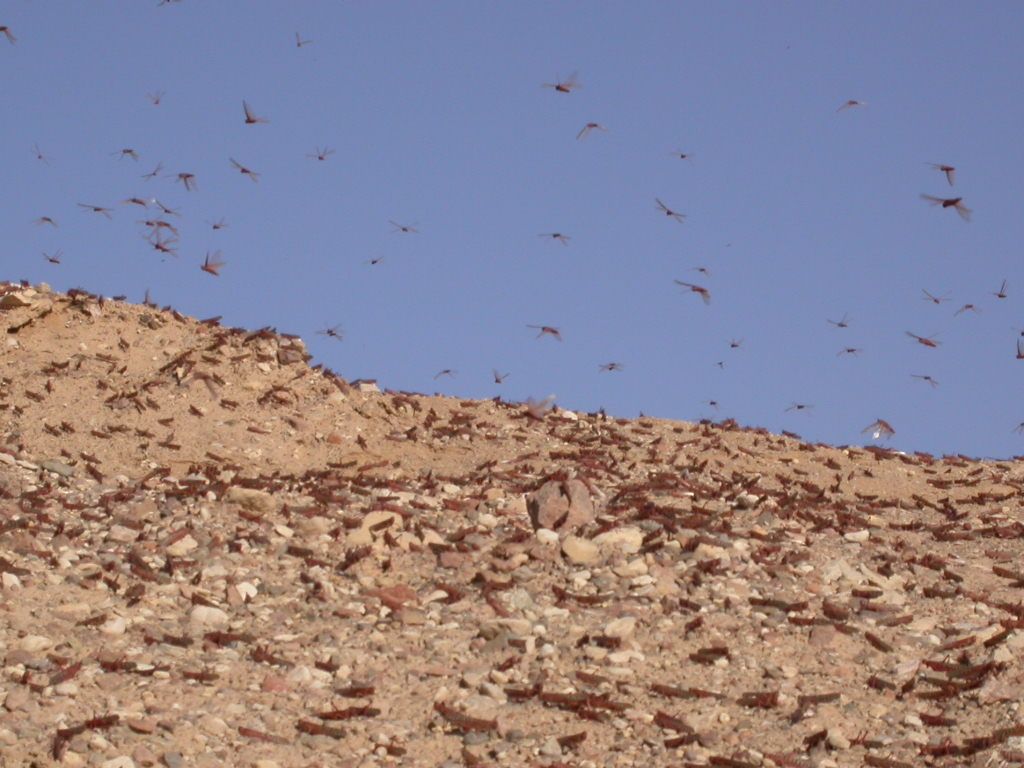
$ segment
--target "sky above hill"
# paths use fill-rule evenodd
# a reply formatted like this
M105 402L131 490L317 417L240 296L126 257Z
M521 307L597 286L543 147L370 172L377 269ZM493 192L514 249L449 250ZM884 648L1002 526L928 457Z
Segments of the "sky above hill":
M0 35L3 277L141 300L144 296L200 318L221 315L225 324L300 334L317 360L348 378L375 378L388 389L519 400L553 394L568 409L691 420L728 418L837 445L873 442L863 429L881 417L897 431L887 444L902 450L1004 457L1024 453L1024 361L1016 358L1024 322L1023 103L1013 94L1024 65L1024 4L904 3L285 3L242 0L66 4L13 1L0 12L14 43ZM920 197L961 198L972 219ZM220 251L220 276L200 270L206 256ZM954 185L933 164L955 165Z

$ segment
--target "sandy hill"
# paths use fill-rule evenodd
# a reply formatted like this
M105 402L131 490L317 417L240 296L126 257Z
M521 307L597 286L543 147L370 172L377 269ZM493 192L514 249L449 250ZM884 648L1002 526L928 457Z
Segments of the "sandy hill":
M387 392L311 367L302 340L187 318L174 311L23 285L0 285L0 595L0 762L6 765L175 766L835 766L1000 765L1024 762L1023 465L810 444L735 425L616 419L495 401L469 401Z

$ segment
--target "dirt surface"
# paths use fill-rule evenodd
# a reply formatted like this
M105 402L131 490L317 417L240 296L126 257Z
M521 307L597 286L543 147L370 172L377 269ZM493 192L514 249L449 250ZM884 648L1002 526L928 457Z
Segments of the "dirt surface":
M4 765L141 766L831 766L1008 765L1024 762L1023 464L814 445L738 425L614 419L550 407L383 392L310 366L302 340L202 323L169 310L20 285L0 285L0 594L0 760Z

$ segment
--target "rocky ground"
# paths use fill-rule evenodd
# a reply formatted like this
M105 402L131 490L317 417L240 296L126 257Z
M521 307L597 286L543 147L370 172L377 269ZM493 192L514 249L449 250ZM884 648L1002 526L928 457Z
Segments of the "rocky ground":
M302 340L183 317L171 310L13 284L0 287L0 580L0 763L11 766L728 766L998 766L1024 763L1023 464L817 445L736 425L616 419L546 407L385 392L310 366Z

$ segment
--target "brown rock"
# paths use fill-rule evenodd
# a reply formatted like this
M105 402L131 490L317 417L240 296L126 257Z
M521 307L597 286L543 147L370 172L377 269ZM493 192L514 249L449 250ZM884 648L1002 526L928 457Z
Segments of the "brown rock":
M261 689L264 692L285 692L291 689L291 685L285 677L274 674L269 674L262 680Z
M134 732L142 734L152 734L156 729L156 722L155 718L131 718L126 721L127 726Z
M464 553L448 551L440 554L438 558L439 565L444 568L458 568L470 561L470 556Z
M572 532L594 519L594 508L587 486L579 480L572 479L564 481L549 481L527 497L527 507L529 516L535 528L544 528L556 531L562 535Z
M138 745L133 751L131 757L137 765L144 766L153 766L158 764L159 759L154 752L145 745Z
M7 694L4 703L4 708L11 712L22 710L26 710L31 706L32 698L30 691L26 688L12 688Z
M397 611L403 607L406 603L417 602L417 593L410 587L404 584L397 584L392 586L369 590L368 594L379 599L382 603L393 611Z

